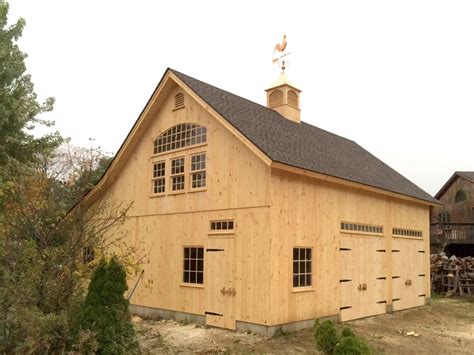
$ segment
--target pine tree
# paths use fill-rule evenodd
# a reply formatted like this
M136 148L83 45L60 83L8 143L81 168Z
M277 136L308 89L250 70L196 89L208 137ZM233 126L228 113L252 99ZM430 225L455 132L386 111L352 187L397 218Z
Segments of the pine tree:
M21 37L25 24L24 19L20 19L13 25L8 26L8 15L9 5L4 0L0 0L0 126L0 181L9 181L10 169L17 165L27 164L35 161L39 153L54 150L63 140L58 132L37 138L31 133L35 125L51 126L55 123L37 118L41 113L53 110L54 98L49 98L42 103L38 102L31 76L26 73L25 59L27 55L18 48L17 41Z
M80 330L93 332L98 345L97 354L130 354L139 353L139 347L128 310L129 303L124 297L124 293L127 289L126 278L126 274L124 268L114 256L108 263L102 259L93 274L85 301L78 318Z

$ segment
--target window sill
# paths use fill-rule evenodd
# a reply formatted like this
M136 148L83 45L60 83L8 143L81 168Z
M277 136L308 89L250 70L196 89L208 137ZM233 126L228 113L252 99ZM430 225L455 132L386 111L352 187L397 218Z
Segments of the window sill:
M363 235L379 237L384 237L384 234L376 233L364 232L360 231L344 230L340 230L341 233L346 234L352 234Z
M204 188L197 188L191 189L187 192L191 193L198 192L202 192L207 190L207 187L202 187Z
M148 197L153 198L166 196L166 193L161 193L159 194L152 194Z
M175 195L184 194L187 192L184 190L180 190L176 191L172 191L167 194L169 195Z
M416 237L404 236L392 235L392 238L406 239L413 240L418 240L422 241L425 239L422 237Z
M208 234L211 235L233 235L235 234L235 230L222 230L220 231L209 231Z
M308 287L294 288L292 289L292 293L310 292L314 292L315 290L315 288L311 286L312 287Z
M204 289L204 285L200 284L183 283L182 283L178 286L183 287L196 288L200 289Z

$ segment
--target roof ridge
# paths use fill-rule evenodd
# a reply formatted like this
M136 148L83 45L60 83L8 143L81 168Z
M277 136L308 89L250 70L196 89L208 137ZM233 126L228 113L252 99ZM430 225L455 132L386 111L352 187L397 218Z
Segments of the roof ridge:
M301 121L301 123L299 123L289 120L282 115L278 112L268 107L256 102L239 95L233 93L229 91L203 81L190 76L172 68L167 68L171 71L187 77L196 81L202 84L204 84L218 90L226 93L233 96L246 101L250 103L258 106L276 115L280 116L280 118L292 123L293 124L299 124L303 123L309 126L323 131L334 136L345 139L354 143L357 144L357 142L351 139L345 137L341 135L334 133L305 121Z

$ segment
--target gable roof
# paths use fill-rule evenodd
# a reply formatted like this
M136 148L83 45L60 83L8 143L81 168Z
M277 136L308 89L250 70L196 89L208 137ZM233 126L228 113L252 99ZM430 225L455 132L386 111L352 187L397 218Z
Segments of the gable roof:
M474 183L474 172L464 171L465 172L460 171L456 171L450 178L443 186L436 195L435 197L438 199L442 196L457 178L460 177L464 178L472 183Z
M298 123L289 120L273 110L203 82L172 69L168 69L181 80L202 99L246 137L257 147L274 162L280 163L374 187L438 204L437 200L353 141L334 134L304 122Z

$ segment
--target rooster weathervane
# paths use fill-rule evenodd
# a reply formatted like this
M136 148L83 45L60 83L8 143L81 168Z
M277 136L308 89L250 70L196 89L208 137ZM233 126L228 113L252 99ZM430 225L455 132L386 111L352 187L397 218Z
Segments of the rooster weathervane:
M292 53L287 53L285 52L287 44L286 35L284 33L282 42L275 45L273 53L272 63L278 63L278 64L281 69L283 73L284 72L286 68L286 64L285 57L286 57Z

